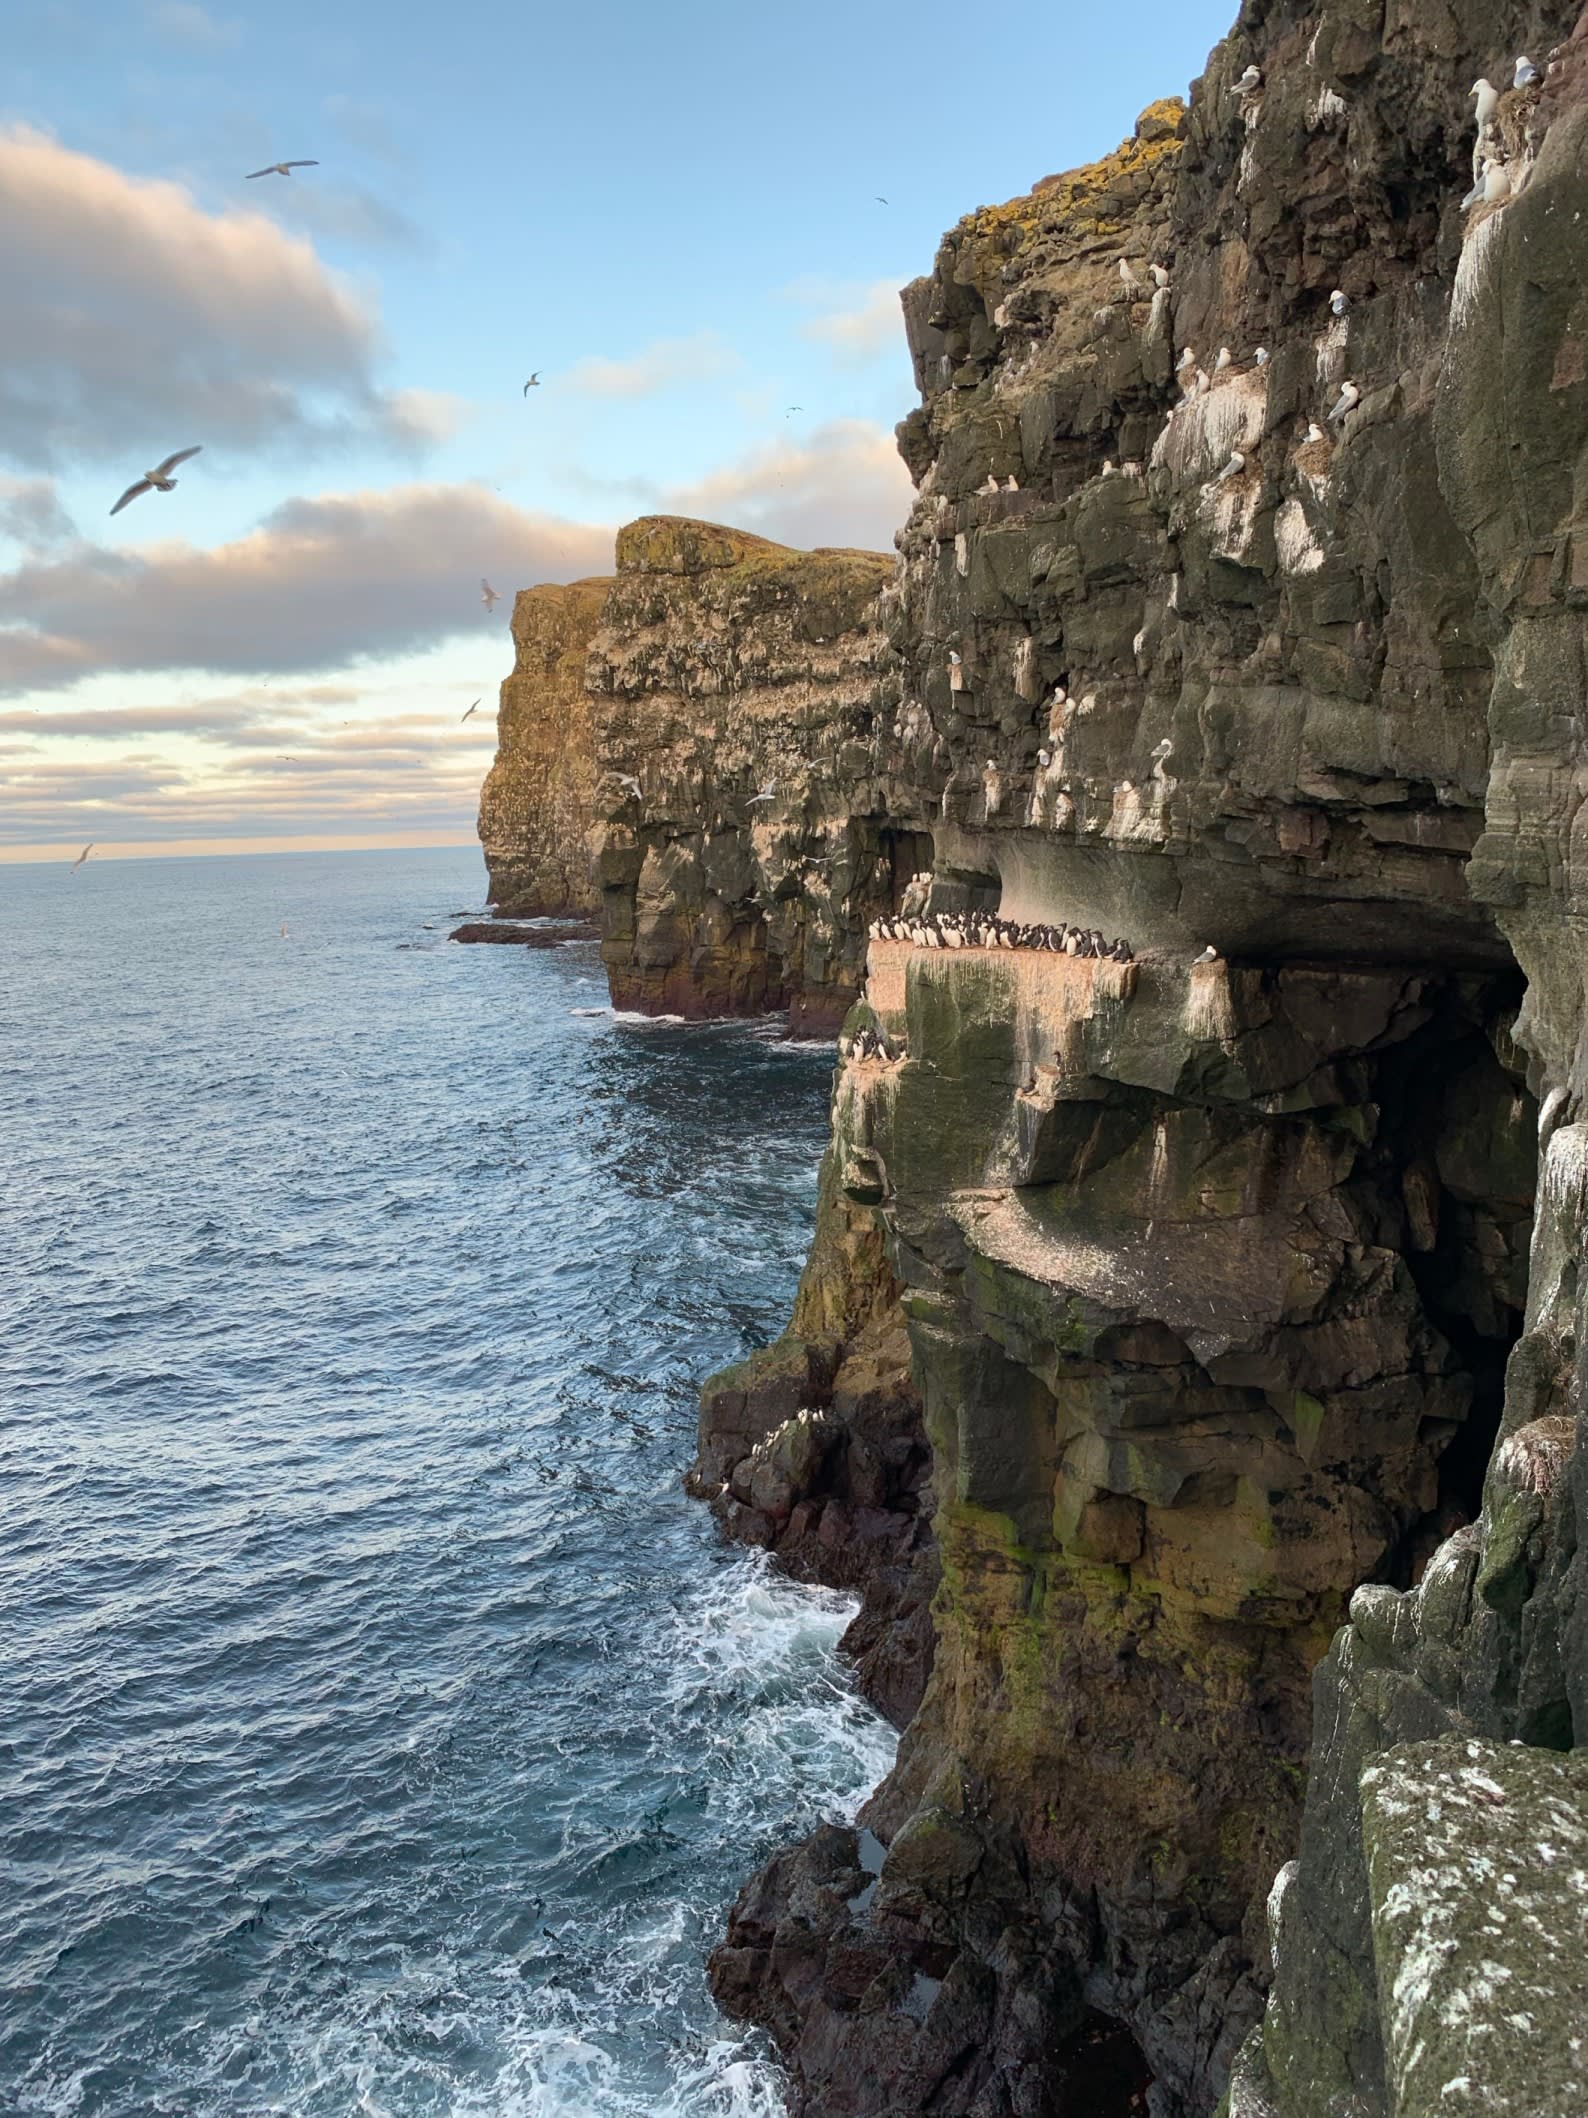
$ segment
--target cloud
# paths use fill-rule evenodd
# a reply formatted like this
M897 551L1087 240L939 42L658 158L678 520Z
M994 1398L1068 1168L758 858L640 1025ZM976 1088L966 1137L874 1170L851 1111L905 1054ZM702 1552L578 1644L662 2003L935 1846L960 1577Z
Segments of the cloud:
M7 537L33 550L72 540L77 533L75 524L61 502L53 481L42 478L13 478L0 473L0 536Z
M880 550L892 549L894 533L905 519L915 492L890 432L862 420L838 420L824 424L803 440L767 444L691 485L663 489L657 497L667 511L723 522L801 547L847 545Z
M371 378L379 337L377 316L317 255L312 246L252 208L209 214L179 184L134 178L25 126L0 129L0 457L37 472L86 458L139 468L145 454L201 441L208 447L329 446L355 440L415 448L427 437L398 399L379 391Z
M490 623L480 604L478 577L489 576L504 595L536 582L574 579L611 566L611 531L525 513L478 485L418 485L290 500L244 537L206 551L175 542L135 551L78 545L51 556L33 555L0 580L0 693L59 687L98 673L189 669L250 674L331 670L377 655L400 653Z
M218 21L203 8L189 0L153 0L146 10L148 20L153 28L174 40L208 50L217 50L236 43L238 32L236 23Z
M873 281L858 298L808 319L800 326L801 336L829 345L843 366L857 366L873 359L883 352L902 349L905 343L898 284L893 278Z
M742 366L742 361L716 332L707 330L692 335L657 340L626 361L592 356L577 362L564 378L565 385L590 395L612 398L639 398L657 394L677 384L713 379Z

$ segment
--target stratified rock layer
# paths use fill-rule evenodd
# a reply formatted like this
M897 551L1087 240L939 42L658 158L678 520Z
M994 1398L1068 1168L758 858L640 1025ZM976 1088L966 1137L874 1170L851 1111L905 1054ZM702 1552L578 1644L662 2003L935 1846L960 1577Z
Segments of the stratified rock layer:
M1542 1747L1581 1741L1588 1691L1577 1567L1578 1252L1588 1211L1579 819L1588 571L1579 565L1588 419L1588 155L1574 42L1543 89L1503 95L1488 143L1514 170L1511 203L1460 210L1473 162L1468 83L1561 34L1546 10L1385 17L1286 6L1247 11L1183 111L1155 105L1119 154L960 223L904 304L923 402L900 432L920 493L884 603L903 691L867 800L895 834L930 835L932 878L909 912L985 909L1129 938L1133 962L873 940L836 1087L828 1182L809 1282L841 1319L847 1282L899 1302L924 1411L939 1567L932 1677L860 1838L819 1834L746 1887L712 1971L724 2005L773 2029L805 2113L1059 2114L1096 2009L1129 2027L1151 2072L1157 2118L1210 2112L1270 1980L1266 1901L1281 1864L1275 1995L1236 2072L1232 2112L1382 2118L1417 2108L1416 2020L1382 2015L1394 1949L1389 1856L1363 1835L1364 1768L1399 1744L1474 1732ZM731 1387L706 1399L698 1480L734 1527L780 1536L779 1504L843 1454L844 1428L814 1367L761 1432ZM781 1429L780 1483L757 1480L756 1450ZM1533 1225L1539 1105L1547 1148Z
M616 1006L702 1017L789 1009L794 1027L834 1028L858 992L866 921L896 901L900 846L883 828L883 803L873 780L874 745L898 692L894 663L878 623L877 595L893 571L890 558L854 551L796 552L741 531L659 516L633 523L618 534L617 571L588 667L601 769L602 821L597 834L608 973Z
M482 788L478 826L488 872L490 902L509 917L595 912L600 901L591 842L597 774L594 725L585 684L585 664L611 582L598 578L523 590L515 599L512 630L516 653L514 672L500 686L497 756Z

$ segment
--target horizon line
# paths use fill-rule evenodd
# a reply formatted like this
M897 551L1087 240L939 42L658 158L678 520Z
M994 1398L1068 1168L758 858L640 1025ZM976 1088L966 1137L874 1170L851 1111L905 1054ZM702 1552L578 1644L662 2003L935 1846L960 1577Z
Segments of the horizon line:
M479 847L477 835L458 836L458 826L427 831L391 832L355 837L345 833L313 834L284 838L279 835L218 839L193 838L143 841L91 841L93 860L121 861L142 859L220 857L265 854ZM82 840L0 845L0 865L48 864L55 861L75 862L82 850Z

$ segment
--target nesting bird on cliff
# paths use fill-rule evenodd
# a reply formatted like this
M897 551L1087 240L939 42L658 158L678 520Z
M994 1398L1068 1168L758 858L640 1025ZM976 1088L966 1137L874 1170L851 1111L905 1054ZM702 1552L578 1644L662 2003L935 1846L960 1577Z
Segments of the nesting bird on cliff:
M987 759L983 772L984 814L989 818L996 814L1001 804L1002 782L996 759Z
M1020 491L1018 480L1014 474L1010 474L1004 483L1002 490L1006 493L1012 494Z
M1342 422L1349 413L1360 401L1361 391L1354 382L1348 379L1342 383L1339 396L1327 416L1330 424Z
M501 599L488 580L482 577L480 585L482 593L482 603L488 612L494 609L495 604Z
M1475 118L1480 135L1485 130L1495 114L1500 96L1499 90L1485 77L1480 77L1469 91L1469 96L1475 99Z
M1310 421L1303 439L1303 445L1313 444L1325 441L1327 438L1323 430L1316 421Z
M982 496L990 496L999 492L1000 486L996 474L990 472L983 484L976 489L978 494Z
M1118 262L1118 271L1119 277L1128 295L1132 295L1140 291L1140 283L1127 258L1121 257Z
M1249 64L1229 92L1243 99L1250 97L1259 89L1262 79L1261 70L1254 64Z
M1343 290L1337 288L1332 290L1329 299L1330 312L1336 317L1343 317L1348 311L1350 305L1349 300Z
M1154 286L1157 290L1164 291L1168 289L1170 284L1170 277L1166 268L1157 262L1150 266L1150 271Z
M1212 944L1205 946L1203 950L1195 960L1197 964L1210 963L1219 960L1219 952Z
M1104 458L1099 475L1106 479L1116 475L1116 466L1111 458Z
M1259 345L1254 351L1254 364L1259 369L1265 367L1270 361L1270 351L1264 346Z
M246 180L252 180L274 174L286 177L290 176L292 170L298 167L319 166L316 159L298 159L273 164L248 174Z
M144 493L153 490L169 493L178 482L170 475L174 468L202 451L201 444L170 454L156 469L147 472L124 492L109 512L112 516Z
M93 849L94 842L89 842L82 850L75 861L71 864L70 873L75 873L88 859Z
M1540 71L1528 55L1519 55L1515 61L1513 80L1513 89L1520 90L1533 86L1541 79Z
M1232 363L1232 355L1231 350L1226 344L1219 348L1215 361L1214 374L1221 373L1230 367Z
M1238 449L1232 451L1212 482L1218 484L1238 475L1245 468L1246 460L1245 453Z

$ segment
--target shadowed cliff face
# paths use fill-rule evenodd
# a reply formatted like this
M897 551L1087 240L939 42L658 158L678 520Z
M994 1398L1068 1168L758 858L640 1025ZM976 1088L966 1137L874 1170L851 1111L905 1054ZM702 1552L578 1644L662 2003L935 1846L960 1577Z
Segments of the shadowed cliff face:
M497 756L482 788L478 827L488 871L490 902L506 916L594 912L600 899L590 842L596 786L595 735L585 681L585 664L611 582L592 578L565 586L545 585L521 592L515 600L512 628L516 653L514 673L500 687Z
M741 532L668 518L646 518L619 533L618 569L587 671L597 726L603 817L597 833L607 967L616 1006L702 1016L789 1009L794 1026L834 1028L857 993L866 921L894 901L895 844L886 834L874 749L897 692L893 661L876 623L877 594L893 568L879 555L847 551L794 552Z
M861 1837L824 1831L746 1888L712 1971L723 2004L774 2029L811 2113L1124 2111L1139 2084L1128 2061L1083 2105L1074 2081L1102 2014L1130 2028L1161 2115L1212 2111L1270 1978L1264 1902L1284 1858L1277 1996L1238 2073L1234 2111L1388 2114L1405 2025L1378 2019L1396 1944L1371 1891L1395 1892L1395 1745L1466 1728L1554 1744L1580 1725L1568 1459L1574 1434L1582 981L1575 870L1581 775L1584 177L1572 57L1542 90L1502 96L1489 139L1520 187L1509 204L1458 210L1472 177L1471 82L1561 35L1546 10L1248 10L1183 112L1158 105L1118 155L960 223L904 304L924 402L900 433L920 490L883 611L903 677L882 787L891 829L932 835L927 911L977 907L1129 937L1133 964L872 940L864 996L841 1046L827 1189L808 1286L842 1320L846 1285L899 1306L924 1410L940 1568L932 1678ZM767 1541L826 1472L797 1466L768 1516L741 1465L791 1444L792 1401L758 1423L753 1385L725 1421L707 1397L698 1478ZM1375 1836L1363 1845L1361 1769L1384 1752ZM787 1372L819 1337L807 1315L777 1353ZM1550 1145L1532 1231L1539 1100ZM1355 1590L1354 1621L1310 1681Z

